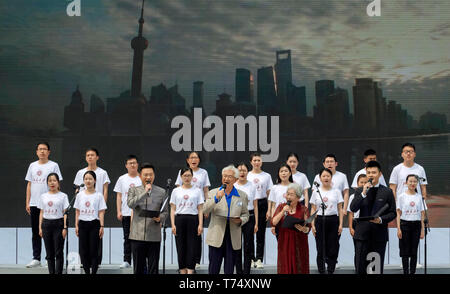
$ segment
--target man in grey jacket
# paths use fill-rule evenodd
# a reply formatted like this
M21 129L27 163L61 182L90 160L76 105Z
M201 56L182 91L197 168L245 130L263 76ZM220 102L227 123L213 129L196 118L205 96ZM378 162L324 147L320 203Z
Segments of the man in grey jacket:
M165 201L165 190L153 184L155 177L155 169L150 163L143 163L140 167L140 177L142 181L142 186L129 188L127 203L133 211L129 239L131 240L134 269L134 274L144 274L146 266L149 274L158 274L158 269L160 252L161 234L161 226L168 214L168 207ZM150 211L161 211L160 215L156 217L143 216L143 213Z

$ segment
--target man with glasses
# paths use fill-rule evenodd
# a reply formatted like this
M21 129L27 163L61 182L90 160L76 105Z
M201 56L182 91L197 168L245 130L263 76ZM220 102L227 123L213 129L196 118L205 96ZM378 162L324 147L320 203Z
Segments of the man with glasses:
M128 193L129 189L133 187L138 187L142 185L142 182L138 170L138 158L134 155L128 155L125 162L125 167L128 171L125 175L120 176L114 188L114 190L117 194L116 204L117 208L117 219L122 222L123 231L124 239L124 257L123 262L120 266L120 268L131 268L131 244L129 240L131 218L132 214L132 210L127 206Z
M31 217L32 236L33 258L31 262L25 266L28 268L33 268L41 265L40 261L41 257L42 241L39 235L39 221L40 209L36 208L39 202L40 196L48 191L47 176L51 173L57 173L61 182L63 180L59 167L57 163L49 160L50 150L50 145L46 142L41 142L37 144L36 153L38 160L30 164L25 179L27 181L26 196L26 211Z
M425 171L423 167L414 161L416 156L415 146L410 143L405 143L402 147L402 151L401 155L404 161L396 166L395 166L390 176L389 186L392 190L396 199L397 195L399 195L408 189L406 183L406 179L408 175L413 174L417 176L419 180L420 186L417 190L418 194L422 196L425 200L427 196L426 187L427 183L428 184Z
M247 222L249 218L248 206L248 198L245 192L237 189L233 186L239 177L239 170L232 165L229 165L222 170L222 186L209 192L209 196L204 205L204 213L210 213L210 222L206 238L206 242L209 246L209 274L219 274L222 262L224 259L224 274L233 274L235 265L236 251L241 249L241 234L242 236L241 226Z

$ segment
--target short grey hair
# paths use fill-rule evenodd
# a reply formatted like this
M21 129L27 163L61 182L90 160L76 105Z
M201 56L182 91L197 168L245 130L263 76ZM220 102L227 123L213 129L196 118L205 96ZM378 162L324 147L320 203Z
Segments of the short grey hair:
M235 166L230 164L231 165L229 165L222 169L222 175L223 175L225 171L230 170L232 170L234 174L234 176L237 180L239 177L239 171Z
M302 194L302 190L303 190L301 186L299 184L295 183L290 183L287 187L287 188L286 192L287 191L291 189L295 191L296 196L299 198L301 198Z

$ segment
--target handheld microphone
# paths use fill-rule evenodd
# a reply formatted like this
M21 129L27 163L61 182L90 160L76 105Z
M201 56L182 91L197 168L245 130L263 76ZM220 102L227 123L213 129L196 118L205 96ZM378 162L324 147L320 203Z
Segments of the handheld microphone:
M228 187L226 186L228 185L224 184L220 187L224 190Z
M318 188L319 188L320 184L315 181L314 182L313 184Z
M289 205L290 207L291 202L289 199L286 203L288 207ZM287 214L287 211L285 211L284 215L286 218Z
M373 181L373 179L371 178L369 178L368 181L371 185Z
M167 187L166 185L167 189L170 188L172 181L169 177L167 180Z
M426 182L427 181L426 178L421 177L417 177L419 178L419 181Z

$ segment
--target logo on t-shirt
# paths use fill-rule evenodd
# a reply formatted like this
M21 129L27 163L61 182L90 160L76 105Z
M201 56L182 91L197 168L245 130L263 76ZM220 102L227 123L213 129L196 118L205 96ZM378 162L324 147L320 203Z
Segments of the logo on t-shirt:
M195 177L194 176L192 180L195 184L197 182L197 178Z
M86 201L85 204L86 207L90 207L90 202L88 201Z
M257 178L256 178L252 181L256 184L259 183L259 179Z
M415 202L413 201L411 201L410 204L411 207L414 207L415 206Z
M40 170L37 171L37 176L41 176L42 175L42 171Z
M189 195L185 194L187 195L185 195L182 197L186 200L189 199Z
M133 183L131 183L129 187L131 188L135 187L135 184Z
M49 201L48 204L49 207L52 207L53 206L53 202L51 201Z
M324 202L327 202L328 200L327 196L326 198L325 196L323 199Z

